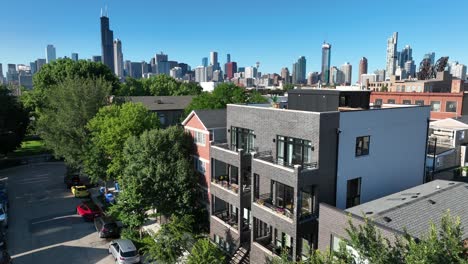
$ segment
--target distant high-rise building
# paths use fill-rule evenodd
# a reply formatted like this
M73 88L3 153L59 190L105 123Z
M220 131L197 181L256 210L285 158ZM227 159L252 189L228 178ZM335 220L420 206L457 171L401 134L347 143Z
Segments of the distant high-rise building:
M164 61L168 61L168 55L163 53L162 51L160 54L156 54L155 56L156 64L159 62Z
M202 65L203 67L207 67L208 65L208 58L207 57L203 57L202 60Z
M213 66L213 70L220 70L220 65L218 61L218 53L214 51L212 52L210 52L210 66L211 64Z
M7 67L7 71L6 75L7 83L12 84L16 84L18 81L18 73L16 69L16 65L14 64L8 64Z
M37 71L37 65L35 60L34 62L30 62L30 68L31 74L35 74Z
M340 70L335 66L331 66L330 69L329 74L330 72L329 80L329 84L336 85L341 85L343 82L342 74Z
M245 67L238 67L238 72L245 72Z
M462 64L459 64L458 62L454 62L450 64L450 72L454 78L455 77L458 78L462 80L466 80L466 75L467 69L466 65Z
M47 63L50 63L56 60L56 50L54 46L49 44L50 45L47 45L46 49L46 53Z
M92 56L92 61L95 62L102 62L102 57L100 56Z
M119 77L121 79L125 78L124 77L123 60L122 45L121 41L119 39L115 39L113 42L114 65L114 71L115 75Z
M423 57L423 59L429 59L431 64L434 65L436 63L435 60L435 52L428 52L430 53L426 53Z
M170 70L170 74L169 74L172 78L177 79L181 79L182 77L182 69L179 67L175 67Z
M229 54L227 54L227 58L226 62L228 63L231 62L231 55Z
M215 82L222 82L223 80L222 73L223 72L219 70L215 70L213 73L213 76L212 81Z
M289 69L286 67L281 69L281 77L283 81L283 84L287 84L290 83L290 76Z
M144 75L150 73L151 68L150 63L149 65L146 61L142 61L141 63L142 67L142 74ZM124 73L124 70L123 71Z
M170 65L168 61L159 61L157 64L157 74L162 74L169 75L170 73Z
M359 83L363 83L362 82L361 76L368 73L368 62L366 57L362 57L359 64Z
M245 78L256 78L257 76L257 68L255 67L246 67L245 70Z
M413 60L409 60L405 62L404 67L406 74L407 77L411 77L411 78L415 77L416 72L415 71L416 67Z
M386 73L388 78L393 75L395 74L395 72L397 64L397 48L398 36L398 32L394 32L392 36L388 39L387 43L387 47L386 68Z
M409 61L413 60L412 55L412 48L408 45L406 45L404 49L400 52L398 54L398 66L401 66L399 67L404 68L407 61Z
M346 85L350 85L352 80L352 65L348 62L347 62L341 66L341 69L340 69L343 74L344 78L344 84Z
M30 71L20 71L18 75L18 85L24 87L29 90L31 90L33 87L32 75Z
M0 84L3 84L4 82L3 68L1 62L0 64Z
M207 76L206 67L202 66L199 66L195 68L195 81L198 82L206 82L207 80Z
M133 78L138 79L142 78L142 66L141 62L131 62L130 76Z
M39 72L41 69L46 63L46 59L37 59L36 62L36 72Z
M131 77L132 67L131 62L130 60L126 60L124 63L124 75L127 77Z
M306 60L304 56L301 56L296 63L293 64L293 70L292 75L293 83L296 84L304 84L307 82L306 75Z
M72 53L71 55L71 59L74 61L78 61L79 60L78 55L78 53Z
M385 81L386 77L386 71L382 69L383 70L378 70L374 71L374 73L376 76L376 82L380 82Z
M182 76L186 76L184 75L189 71L189 67L190 68L188 64L184 63L178 63L178 67L182 68L181 69L181 72Z
M102 62L109 67L109 68L113 73L114 71L114 57L113 40L114 40L113 36L113 32L114 31L110 30L109 24L109 20L107 10L103 14L101 11L100 23L101 21L101 38L102 58Z
M322 84L328 84L330 81L330 74L329 69L330 71L331 55L331 44L327 43L324 42L322 46L322 61L321 68L322 72L321 73L321 80Z
M226 71L227 79L230 80L234 77L234 73L238 72L237 71L237 63L235 62L228 62L226 65Z

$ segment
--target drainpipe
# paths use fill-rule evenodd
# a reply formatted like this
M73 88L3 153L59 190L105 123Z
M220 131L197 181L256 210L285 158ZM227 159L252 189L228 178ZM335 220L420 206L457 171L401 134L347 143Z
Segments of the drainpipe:
M436 157L437 141L437 137L433 140L435 140L434 145L433 163L432 170L431 181L434 180L435 171Z

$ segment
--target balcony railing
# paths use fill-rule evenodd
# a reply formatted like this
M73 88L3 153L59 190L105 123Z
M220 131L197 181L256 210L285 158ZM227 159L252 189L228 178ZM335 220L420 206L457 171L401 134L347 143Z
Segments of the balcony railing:
M254 157L254 158L259 159L264 161L282 166L293 168L295 164L296 165L301 165L303 168L308 169L313 168L317 168L318 164L318 162L303 163L293 164L287 162L282 159L278 159L274 156L272 155L272 151L263 151L261 152L257 152Z
M240 148L235 147L237 146L230 145L226 142L218 142L214 141L213 143L212 141L212 146L215 146L224 149L232 151L237 152ZM244 149L244 154L246 155L250 155L250 152L254 152L259 150L258 149L257 147L254 147L250 149Z
M226 210L223 211L215 212L214 211L213 215L220 219L227 224L235 228L236 229L238 229L238 219L237 215L233 214L228 214L230 213Z
M291 208L285 208L274 205L272 201L272 197L270 193L266 193L259 196L255 201L258 204L266 207L280 215L283 215L287 217L292 219L293 218L293 214L294 208L292 205Z
M273 243L271 234L265 236L256 238L254 241L273 253L279 256L282 254L283 250L285 250L288 254L288 259L292 259L292 248L285 248L283 249L282 247L274 245Z
M215 177L213 178L213 182L223 188L234 192L237 193L238 193L239 189L239 185L234 183L230 183L228 180L228 176L226 175L222 176Z

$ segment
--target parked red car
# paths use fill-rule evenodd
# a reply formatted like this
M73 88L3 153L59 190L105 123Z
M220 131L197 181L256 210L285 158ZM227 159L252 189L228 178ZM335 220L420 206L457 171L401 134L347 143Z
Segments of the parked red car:
M86 221L90 221L94 220L94 218L102 216L102 211L96 204L91 201L85 201L78 205L77 208L77 214L83 217Z

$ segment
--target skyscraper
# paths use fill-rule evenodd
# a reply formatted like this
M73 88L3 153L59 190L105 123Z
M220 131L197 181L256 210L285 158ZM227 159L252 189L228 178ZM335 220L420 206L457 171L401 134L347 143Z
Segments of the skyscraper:
M54 46L49 44L50 45L47 45L46 49L46 53L47 63L50 63L56 60L56 50Z
M30 62L30 68L31 74L35 74L37 71L37 65L35 60L34 62ZM0 74L0 79L1 77L1 72Z
M227 63L231 62L231 58L230 54L227 54Z
M288 84L290 81L290 75L289 70L286 66L285 68L282 68L281 73L281 77L283 81L283 84Z
M71 59L74 61L78 61L78 53L72 53L71 55Z
M301 56L296 63L293 64L293 74L292 72L293 78L293 83L296 84L304 84L307 82L306 75L306 60L304 56Z
M102 58L102 62L110 68L113 73L114 71L114 63L113 40L113 32L109 27L109 20L107 12L107 10L106 9L104 14L101 9L101 16L100 20L101 24L101 38Z
M92 56L92 61L95 62L102 62L102 57L100 56Z
M206 82L207 80L207 76L206 67L202 66L199 66L195 68L195 81L198 82Z
M406 45L404 49L400 52L399 51L398 58L398 66L401 66L399 67L404 68L407 61L409 61L413 60L412 55L412 48L408 45Z
M214 51L210 52L210 65L213 65L214 70L218 70L219 68L218 57L218 53Z
M432 65L436 64L435 63L435 52L430 52L426 54L425 54L423 58L424 59L429 59Z
M362 83L362 79L361 78L362 74L367 74L368 72L368 62L366 57L362 57L359 64L359 83Z
M256 78L257 76L257 68L255 67L246 67L245 70L245 78Z
M347 62L341 66L341 72L342 72L344 77L344 81L343 81L345 85L350 85L352 80L352 65L348 62Z
M114 71L115 75L122 79L124 78L123 61L122 44L120 40L119 39L115 39L113 42L114 63Z
M43 66L44 65L46 64L46 59L37 59L36 62L36 68L37 72L39 72Z
M407 75L407 77L415 77L416 72L415 71L416 67L413 60L409 60L405 62L404 67L405 71Z
M388 39L387 43L387 47L386 68L386 72L387 78L395 74L396 67L397 65L396 63L398 58L397 57L397 48L398 36L398 32L394 32L392 36Z
M202 60L202 65L203 67L207 67L208 65L208 58L207 57L203 57Z
M324 42L322 46L322 56L321 75L321 80L322 84L326 84L330 83L330 72L331 50L331 44L327 43Z
M238 72L237 71L237 63L235 62L228 62L226 65L226 69L227 79L229 80L233 78L234 77L234 73Z
M0 84L3 84L4 82L4 78L2 65L0 62Z

